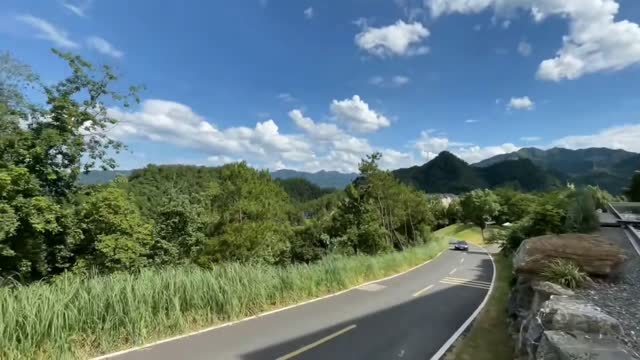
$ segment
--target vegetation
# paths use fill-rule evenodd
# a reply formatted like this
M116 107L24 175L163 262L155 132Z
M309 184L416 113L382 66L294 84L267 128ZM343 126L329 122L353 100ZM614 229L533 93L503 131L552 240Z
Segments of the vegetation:
M496 268L496 275L493 290L489 299L483 310L474 322L469 332L456 342L452 351L445 358L449 360L513 360L513 341L508 332L509 321L507 309L512 279L512 262L509 257L499 254L494 256L494 261Z
M462 197L461 206L463 214L463 218L480 227L483 242L485 238L484 231L487 225L487 222L497 215L500 209L499 200L497 196L490 190L474 190Z
M569 260L558 258L553 258L548 264L542 274L543 278L549 281L568 288L574 289L582 286L586 282L588 278L587 274L580 269L575 263Z
M198 267L169 267L159 271L151 270L90 278L69 274L58 277L52 284L39 283L30 286L0 289L0 359L82 358L184 332L188 330L240 318L347 288L401 271L430 259L446 247L446 241L439 240L401 252L393 252L376 256L329 256L311 265L300 264L283 267L264 265L222 264L206 270Z
M629 201L636 202L640 202L640 171L638 171L633 177L631 181L631 183L625 194L629 200Z
M482 237L480 228L474 225L470 224L454 224L438 230L434 232L434 236L442 237L448 240L455 239L462 240L478 245L484 245L485 243Z

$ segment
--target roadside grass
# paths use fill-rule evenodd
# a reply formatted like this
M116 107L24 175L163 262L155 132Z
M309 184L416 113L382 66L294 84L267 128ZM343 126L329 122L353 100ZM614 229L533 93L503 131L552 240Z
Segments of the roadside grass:
M512 275L512 263L511 258L496 253L494 260L497 272L493 291L484 309L476 319L469 332L456 342L452 351L446 356L446 360L512 360L514 346L511 338L508 333L508 326L507 307Z
M457 223L438 230L433 233L437 236L442 236L446 238L453 238L461 240L464 240L477 245L484 245L482 239L482 235L479 227L471 224L465 224Z
M120 273L107 276L86 278L71 274L60 276L51 283L12 288L0 288L0 359L57 359L86 358L137 345L257 314L335 292L403 271L432 258L447 247L446 238L436 236L434 240L423 246L377 256L328 257L314 264L279 267L260 265L224 264L209 270L193 267L185 267L162 269L147 269L135 274Z

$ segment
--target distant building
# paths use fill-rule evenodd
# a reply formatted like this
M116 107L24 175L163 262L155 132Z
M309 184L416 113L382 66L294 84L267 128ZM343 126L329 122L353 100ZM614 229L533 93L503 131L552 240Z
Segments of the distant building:
M431 196L440 199L443 205L448 207L453 201L458 199L459 197L458 195L449 193L443 193L441 194L428 194Z

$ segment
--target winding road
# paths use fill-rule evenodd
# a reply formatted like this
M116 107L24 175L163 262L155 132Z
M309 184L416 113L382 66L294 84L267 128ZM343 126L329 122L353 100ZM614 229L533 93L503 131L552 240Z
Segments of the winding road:
M481 248L472 246L468 252L446 251L431 261L403 274L371 283L339 294L213 329L102 357L99 359L132 360L146 359L163 360L175 359L188 360L202 359L281 360L294 359L298 360L355 359L371 360L408 359L438 359L471 321L487 296L493 280L494 268L490 256Z

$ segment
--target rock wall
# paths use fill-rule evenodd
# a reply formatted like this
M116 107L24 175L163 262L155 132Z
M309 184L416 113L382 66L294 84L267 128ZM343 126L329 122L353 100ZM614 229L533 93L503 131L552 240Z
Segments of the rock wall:
M510 331L516 345L515 358L523 360L536 360L621 359L634 359L631 351L621 344L617 338L623 331L619 322L591 303L577 298L573 291L552 283L540 280L538 275L547 260L556 257L573 259L592 275L601 276L614 276L624 261L623 253L610 243L582 235L569 234L560 236L549 236L529 239L524 242L514 256L514 267L517 277L516 283L512 290L508 309L511 321Z

